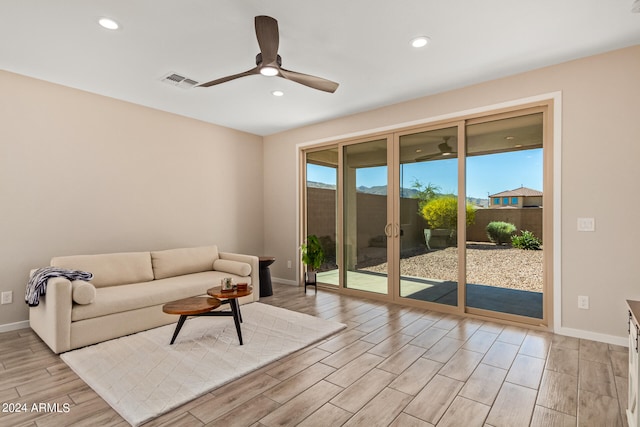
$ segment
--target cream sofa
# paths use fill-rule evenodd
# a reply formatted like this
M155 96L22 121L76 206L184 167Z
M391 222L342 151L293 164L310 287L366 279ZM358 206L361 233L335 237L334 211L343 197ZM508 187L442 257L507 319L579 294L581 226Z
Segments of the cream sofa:
M253 286L254 291L252 295L239 299L240 304L259 300L259 279L258 258L254 256L219 252L216 246L185 248L151 252L140 252L56 257L51 260L51 266L90 272L94 275L89 283L58 278L48 279L46 295L40 297L40 305L30 308L30 326L56 354L62 352L178 321L178 316L162 313L162 305L173 300L206 294L207 289L219 284L222 277L232 277L235 283L248 283Z

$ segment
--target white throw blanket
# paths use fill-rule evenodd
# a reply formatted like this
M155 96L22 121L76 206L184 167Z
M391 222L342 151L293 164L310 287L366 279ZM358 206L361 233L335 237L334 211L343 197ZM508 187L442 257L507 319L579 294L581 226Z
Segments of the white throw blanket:
M47 281L51 278L58 277L63 277L72 280L83 280L87 281L93 278L93 274L89 272L65 269L57 267L44 267L36 270L30 279L26 287L25 297L25 301L30 307L39 306L39 297L46 294Z

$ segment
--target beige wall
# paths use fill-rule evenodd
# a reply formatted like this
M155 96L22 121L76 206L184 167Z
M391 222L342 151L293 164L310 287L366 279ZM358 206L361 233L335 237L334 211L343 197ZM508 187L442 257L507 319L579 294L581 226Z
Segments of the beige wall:
M29 314L23 299L29 269L47 265L51 257L57 255L162 249L174 247L217 244L221 250L260 254L263 244L262 138L257 136L2 71L0 71L0 268L1 274L0 291L14 290L14 304L0 306L0 326L26 320Z
M561 236L561 293L562 299L560 325L565 333L579 332L596 338L623 337L626 333L625 298L640 298L640 283L638 267L640 233L636 213L640 211L640 198L630 195L640 179L637 163L640 156L640 121L637 116L640 109L640 45L423 98L266 137L264 157L265 205L265 250L280 260L298 260L297 225L297 196L296 145L358 132L415 121L558 91L562 91ZM295 269L286 269L286 262L276 262L272 267L273 276L293 281L297 280ZM593 233L576 232L577 217L595 217L597 230ZM577 295L590 296L591 310L581 310L577 308ZM615 209L622 204L626 209Z
M640 108L640 46L633 47L431 96L263 138L99 96L0 71L0 252L1 290L14 290L14 304L0 306L0 325L26 320L27 308L21 301L28 269L46 264L52 255L129 250L142 250L215 243L225 250L274 255L278 260L271 268L274 277L297 282L296 268L288 269L286 261L291 259L295 268L299 255L297 229L297 144L421 120L553 92L562 91L562 150L561 261L561 328L567 332L577 330L596 337L623 337L626 332L625 298L640 298L637 243L640 239L635 216L640 209L640 198L628 196L640 177L636 163L640 155L638 112ZM577 217L595 217L596 233L581 233L576 231ZM577 295L590 296L591 310L577 309ZM612 209L624 201L627 210Z

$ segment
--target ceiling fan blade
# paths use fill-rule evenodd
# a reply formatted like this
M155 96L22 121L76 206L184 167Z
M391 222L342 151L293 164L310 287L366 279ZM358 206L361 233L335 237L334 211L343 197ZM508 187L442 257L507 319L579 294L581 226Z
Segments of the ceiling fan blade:
M252 69L241 73L221 78L205 83L198 85L198 87L208 87L226 82L232 80L250 75L259 74L259 69L260 68L256 67Z
M418 162L429 160L437 159L441 159L454 158L457 153L446 143L442 143L438 145L439 151L440 152L425 155L415 158L415 161Z
M440 155L440 153L436 153L434 154L426 155L415 158L415 162L420 162L430 160Z
M339 84L326 79L293 71L287 70L280 68L280 72L282 77L300 84L319 90L327 92L334 93L339 85Z
M261 51L263 63L264 65L275 64L277 60L277 56L279 44L279 33L277 20L268 16L255 16L255 28L257 40Z
M439 151L443 153L447 152L450 153L454 151L452 150L451 146L447 143L449 142L444 142L438 145Z
M429 160L440 159L444 159L455 158L457 154L455 151L444 151L446 152L441 152L430 154L415 158L416 163L417 162Z

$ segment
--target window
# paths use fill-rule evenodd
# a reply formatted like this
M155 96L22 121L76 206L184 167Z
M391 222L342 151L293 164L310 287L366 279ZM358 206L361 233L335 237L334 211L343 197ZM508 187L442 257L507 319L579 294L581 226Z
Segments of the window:
M508 205L509 203L509 199L508 197L504 197L503 200L503 205Z
M500 198L497 197L493 199L493 204L495 205L499 205L500 203Z
M511 204L513 205L517 205L518 203L518 197L512 197L511 200Z

